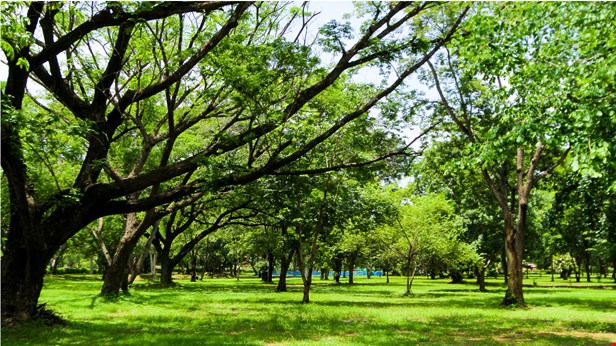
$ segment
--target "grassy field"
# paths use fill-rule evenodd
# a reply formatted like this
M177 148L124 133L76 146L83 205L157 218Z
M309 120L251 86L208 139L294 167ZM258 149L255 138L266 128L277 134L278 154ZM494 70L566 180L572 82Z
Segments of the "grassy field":
M582 345L610 345L616 341L616 286L605 279L603 283L571 283L558 280L552 284L549 277L532 277L525 282L529 284L525 294L529 309L505 308L499 305L504 293L502 279L488 281L489 292L481 293L474 284L453 285L444 280L416 279L413 296L404 298L404 278L395 278L387 285L384 278L358 279L355 285L335 285L330 281L315 280L311 296L312 304L301 305L301 283L299 279L290 279L290 292L274 293L275 285L263 284L256 278L228 279L206 279L202 282L191 283L187 280L178 280L179 287L162 288L137 280L129 296L122 296L118 301L107 301L97 296L102 283L98 276L65 276L47 277L40 301L69 321L67 326L48 327L35 322L2 330L2 345L234 345L337 345L341 344L378 345L422 344L431 345L475 344Z

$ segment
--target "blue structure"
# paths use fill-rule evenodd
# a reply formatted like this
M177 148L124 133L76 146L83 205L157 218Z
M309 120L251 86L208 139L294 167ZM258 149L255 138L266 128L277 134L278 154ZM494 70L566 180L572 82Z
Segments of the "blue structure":
M299 271L287 271L287 277L301 277L301 272ZM354 276L358 276L363 277L367 276L367 271L357 270L359 271L354 271ZM381 277L383 276L383 272L379 271L373 271L371 275L377 277ZM313 271L311 276L320 276L322 272L318 271ZM345 272L341 272L341 277L348 277L350 272L346 271ZM274 272L273 270L273 276L280 276L280 271L275 270ZM330 270L329 275L329 276L333 277L335 272Z

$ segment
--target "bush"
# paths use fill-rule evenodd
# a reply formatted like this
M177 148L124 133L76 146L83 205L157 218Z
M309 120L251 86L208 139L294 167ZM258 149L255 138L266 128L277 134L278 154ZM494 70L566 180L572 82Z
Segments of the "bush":
M71 274L87 274L89 273L89 269L83 268L58 268L56 271L56 275Z

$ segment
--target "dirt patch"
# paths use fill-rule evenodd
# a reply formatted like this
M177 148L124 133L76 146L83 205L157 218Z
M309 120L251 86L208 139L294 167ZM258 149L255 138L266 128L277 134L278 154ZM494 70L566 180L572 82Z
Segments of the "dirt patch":
M616 341L616 333L598 333L594 332L574 331L554 331L552 332L540 332L537 334L550 334L562 336L568 336L580 338L589 338L600 341L612 342Z

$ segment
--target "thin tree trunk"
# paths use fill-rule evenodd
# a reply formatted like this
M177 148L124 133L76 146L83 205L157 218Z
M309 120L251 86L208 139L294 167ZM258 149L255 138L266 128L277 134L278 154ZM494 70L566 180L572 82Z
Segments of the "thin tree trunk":
M354 284L354 272L356 259L357 255L355 251L354 251L350 254L349 259L349 279L348 283L350 284Z
M52 259L51 261L52 263L50 271L50 274L55 275L60 262L62 261L64 253L66 252L68 248L68 244L64 244L64 245L60 247L59 251L56 254Z
M191 282L196 282L197 278L196 267L197 261L197 257L194 250L192 250L190 254L190 262L191 278Z
M155 251L150 253L150 273L153 278L156 276L156 269L157 255Z
M154 222L153 229L147 240L143 251L135 262L132 268L131 274L129 280L129 284L132 284L136 278L141 272L145 258L149 255L152 242L156 235L158 231L158 222Z
M414 255L410 253L407 262L407 277L406 290L405 295L411 295L412 286L415 275L417 264L414 260Z
M479 265L475 267L475 273L477 277L477 283L479 287L480 292L485 292L487 291L485 285L485 275L486 267L484 266L479 266Z
M298 252L297 258L301 276L303 284L303 296L302 303L307 304L310 302L309 293L311 282L312 277L311 268L307 268L304 259L301 239L298 245L297 254Z
M103 254L108 266L112 263L112 258L104 242L104 240L102 236L102 232L104 224L104 220L101 216L99 219L98 217L98 225L96 230L91 232L92 235L97 242L101 251L102 255Z
M266 282L269 283L273 283L273 273L275 265L275 258L272 252L270 250L268 253L268 263L267 274L267 278Z
M277 287L276 291L280 292L285 292L287 291L286 280L287 276L287 272L292 261L293 256L295 252L295 250L291 250L288 255L289 256L282 256L281 259L281 270Z
M91 254L89 257L89 274L94 274L94 258Z

